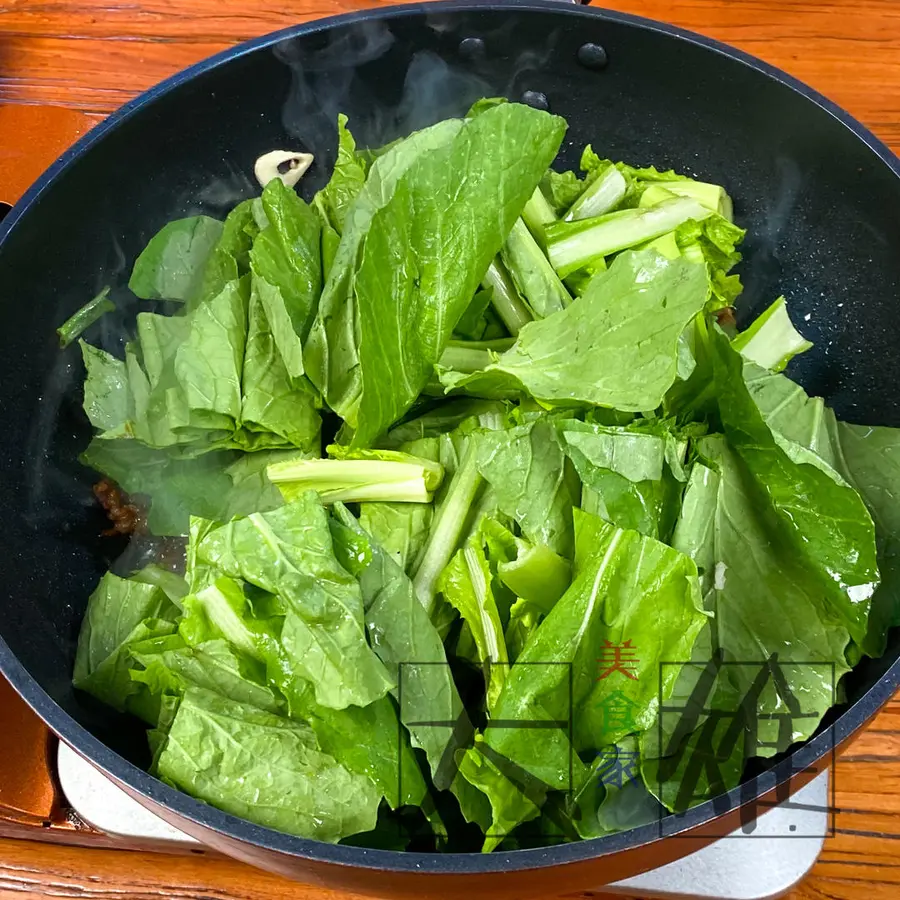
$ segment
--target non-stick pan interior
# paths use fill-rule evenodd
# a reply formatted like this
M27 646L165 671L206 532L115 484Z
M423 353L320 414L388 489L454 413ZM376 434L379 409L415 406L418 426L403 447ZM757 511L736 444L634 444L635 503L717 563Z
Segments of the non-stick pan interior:
M153 233L171 219L198 212L221 217L235 202L256 192L251 169L258 154L277 147L315 152L317 161L303 187L309 194L324 182L335 151L337 112L345 112L360 144L380 145L406 131L463 111L477 96L539 94L570 123L560 162L572 168L588 141L603 156L680 170L725 185L735 200L735 219L747 229L740 320L747 321L782 293L799 328L817 345L796 364L795 377L852 421L900 426L900 364L895 317L900 284L900 176L841 119L776 78L727 55L661 31L576 10L510 7L455 11L418 9L315 30L241 54L156 93L90 143L17 214L0 248L0 276L6 313L0 362L4 437L0 470L0 507L5 514L0 635L39 685L72 717L135 763L145 763L143 731L76 695L70 685L75 643L87 595L123 546L97 536L103 523L91 496L92 475L75 461L90 435L80 408L81 361L77 347L60 352L53 329L106 283L121 307L91 338L119 353L138 306L125 289L131 263ZM852 680L849 701L860 699L884 668L863 662ZM588 41L604 46L610 62L601 70L579 64L578 49ZM900 651L896 635L888 651L891 659Z

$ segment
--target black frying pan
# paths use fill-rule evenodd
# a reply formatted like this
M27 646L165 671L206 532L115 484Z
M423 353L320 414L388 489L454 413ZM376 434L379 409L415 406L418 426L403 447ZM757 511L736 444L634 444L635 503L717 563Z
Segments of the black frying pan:
M101 523L90 496L91 475L74 461L90 433L80 410L81 367L76 348L60 354L53 329L106 282L124 286L131 262L159 226L195 211L221 216L238 200L257 192L248 175L258 154L280 146L312 150L318 161L304 184L310 193L325 181L334 151L336 112L347 112L358 141L374 145L449 115L460 114L481 94L544 100L571 125L561 161L573 168L586 141L613 158L680 169L726 186L734 199L736 219L748 229L741 314L746 322L781 292L817 348L800 359L794 373L810 392L822 395L847 420L900 426L897 306L900 284L900 160L843 111L779 71L713 41L630 16L552 2L469 2L376 10L317 22L246 43L187 70L140 97L92 131L41 178L0 226L0 279L7 311L0 353L3 441L0 508L6 512L0 612L0 668L24 698L65 741L165 819L224 852L290 876L384 896L528 896L593 888L670 861L735 826L740 805L798 785L890 697L900 681L900 638L894 634L884 660L863 662L846 681L846 701L812 740L728 794L684 816L603 839L514 853L425 855L333 846L276 833L222 813L167 787L140 769L147 761L142 729L75 694L70 683L76 638L86 600L113 551L95 538ZM597 53L578 52L589 41L605 48L608 66ZM123 329L133 321L133 306L111 325Z

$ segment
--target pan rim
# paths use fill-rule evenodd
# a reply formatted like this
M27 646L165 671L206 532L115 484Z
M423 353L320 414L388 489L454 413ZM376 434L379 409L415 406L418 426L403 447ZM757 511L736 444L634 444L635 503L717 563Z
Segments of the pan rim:
M334 866L387 872L461 877L543 869L594 860L660 840L660 822L608 836L543 848L486 854L472 853L425 854L335 845L290 835L257 825L214 808L159 781L101 743L52 699L28 672L0 636L0 671L49 728L109 777L203 829L211 830L230 840L251 844L262 850ZM103 138L153 102L196 77L246 55L268 48L284 40L368 20L475 11L515 11L591 17L650 31L699 46L736 61L776 81L823 109L856 136L886 167L900 179L900 159L865 126L832 101L789 74L749 54L715 40L655 20L598 7L569 5L558 0L439 0L331 16L276 31L233 46L174 74L122 106L62 154L22 196L0 225L0 253L10 231L63 172ZM713 808L727 798L728 810L738 809L749 788L757 798L788 782L796 771L814 765L861 727L890 698L900 682L900 658L889 666L878 681L828 727L790 755L793 768L786 775L771 768L721 797L699 805L680 817L679 834L700 828L721 815Z

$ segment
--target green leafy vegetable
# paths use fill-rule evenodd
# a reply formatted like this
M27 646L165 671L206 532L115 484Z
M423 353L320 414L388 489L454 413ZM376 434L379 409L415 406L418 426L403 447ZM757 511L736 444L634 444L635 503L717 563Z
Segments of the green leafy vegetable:
M209 531L199 543L198 558L234 578L240 578L282 598L287 610L280 639L293 670L313 684L317 702L323 706L340 709L352 704L363 706L384 695L393 683L365 640L361 598L357 582L335 560L326 515L314 492L306 492L293 502L273 512L250 515Z
M491 572L481 542L471 538L464 547L456 554L442 574L438 587L447 602L456 608L471 630L478 653L479 662L484 666L487 685L486 705L488 713L492 712L500 695L507 674L508 659L500 616L491 589Z
M632 411L655 409L676 378L678 338L686 326L705 304L706 276L703 268L682 260L668 260L651 251L620 256L609 270L594 277L586 294L576 299L566 310L525 328L514 346L482 372L444 382L451 387L466 387L475 393L512 383L543 402L574 405L579 402ZM654 324L648 333L648 320Z
M380 796L369 778L350 772L320 748L311 726L287 719L194 688L186 693L171 725L156 767L160 777L218 808L284 832L331 842L374 828Z
M502 98L484 98L467 112L376 148L361 148L339 115L334 170L310 205L277 178L218 221L200 215L167 224L136 259L130 285L139 298L181 302L138 313L119 358L80 340L85 373L83 408L94 435L79 459L122 489L134 509L135 544L103 578L88 601L76 652L74 687L147 724L152 773L208 803L259 824L309 838L390 850L510 850L628 830L737 786L754 757L770 757L811 736L844 690L840 680L861 657L884 654L889 629L900 624L900 429L848 424L782 373L794 355L807 350L781 297L742 333L732 312L740 294L741 229L724 185L605 158L587 145L578 173L550 169L565 132L564 120ZM77 338L110 304L104 291L58 330L63 345ZM116 532L129 522L111 509Z
M560 119L514 104L503 104L468 120L449 143L416 157L395 187L392 197L372 215L360 262L353 276L354 303L358 316L358 387L349 403L332 401L332 392L324 390L329 403L354 427L354 445L365 447L406 411L418 395L485 271L558 147L565 127ZM500 133L518 162L498 165L492 162ZM455 241L465 242L469 253L466 266L460 267L452 250ZM455 234L451 242L433 242L434 233ZM386 379L382 359L394 359L391 377ZM463 167L469 174L462 180L458 174Z
M363 189L367 173L365 165L356 152L356 144L347 126L348 118L342 114L338 116L338 153L332 175L327 185L317 194L315 203L324 213L326 220L339 236L343 232L345 221L356 198Z
M659 662L687 659L697 634L705 622L694 563L682 553L633 531L623 530L576 510L575 516L576 538L575 577L571 587L533 634L509 674L494 715L504 721L559 723L557 728L487 728L485 743L554 789L576 788L586 776L574 753L605 747L632 732L646 730L654 724L657 698L672 693L678 666L659 668ZM601 661L612 658L609 648L637 647L628 657L629 674L616 673L617 678L605 677ZM612 702L623 702L632 719L608 715ZM569 766L574 766L576 784L568 785ZM568 722L574 727L574 747L569 744ZM655 636L649 642L641 640L648 628Z
M571 556L573 548L572 508L577 503L578 485L556 438L554 423L544 416L521 425L480 435L477 440L477 463L479 471L494 489L500 510L517 521L527 539L537 544L544 544L557 554L564 557Z
M190 302L199 294L203 282L205 267L213 249L223 235L223 222L204 216L196 216L174 221L164 226L152 239L136 261L129 282L129 287L137 297L147 300L166 300Z
M315 314L322 283L320 219L292 189L286 187L280 179L272 179L262 193L262 204L269 224L254 240L250 256L252 270L260 281L259 295L272 329L276 343L291 377L296 378L303 374L302 361L302 343L308 332Z
M727 435L758 487L764 494L778 524L778 531L809 564L813 575L856 641L863 641L871 598L879 582L873 523L859 495L850 487L837 483L818 467L794 461L775 440L757 408L743 380L741 359L723 335L713 335L714 370L718 388L719 412Z

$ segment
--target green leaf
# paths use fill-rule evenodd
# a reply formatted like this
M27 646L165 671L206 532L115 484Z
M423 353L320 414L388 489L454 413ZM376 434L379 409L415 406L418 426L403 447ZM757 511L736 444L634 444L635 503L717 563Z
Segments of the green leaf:
M315 203L325 212L327 220L339 235L343 232L345 220L356 198L362 189L366 179L366 166L356 153L356 144L347 126L348 117L339 113L338 120L338 148L337 157L331 177L327 185L317 194Z
M479 471L495 490L500 510L517 521L527 539L536 544L544 544L560 556L571 557L573 546L572 508L578 504L578 484L557 439L555 425L549 417L545 416L503 431L490 431L477 437L477 463Z
M393 682L365 640L362 601L357 582L335 559L326 514L314 492L310 491L276 511L251 515L211 530L200 542L197 557L234 578L240 578L282 598L287 606L281 640L294 671L314 685L317 704L339 710L351 704L364 706L387 693Z
M599 753L593 768L592 780L578 798L576 815L572 817L580 837L586 839L628 830L658 821L662 812L659 804L641 780L641 764L639 744L635 735L629 735Z
M409 737L401 727L396 708L390 697L383 697L365 707L350 706L340 711L315 706L308 716L322 749L329 753L350 771L370 778L393 810L404 806L421 806L426 804L427 787L421 770L410 745Z
M92 425L100 431L113 432L123 429L129 417L128 377L125 363L110 354L83 341L79 341L86 372L83 407Z
M479 736L474 747L461 754L459 767L461 775L488 797L491 805L492 817L490 829L486 832L482 852L490 852L498 846L518 824L536 818L540 813L540 808L545 798L546 790L542 785L535 785L531 796L507 776L492 758L490 749L485 746L483 739Z
M573 463L586 490L590 491L591 512L623 528L631 528L651 537L667 541L680 508L681 490L679 482L665 461L669 443L663 435L629 426L604 426L572 420L563 420L558 427L563 448ZM672 461L678 466L678 458Z
M367 446L406 411L420 393L489 264L536 185L542 171L558 148L564 128L562 120L514 103L491 108L467 122L448 144L417 156L397 184L389 201L374 213L364 239L361 256L353 271L352 289L358 314L358 387L349 401L332 402L333 392L324 391L330 405L354 428L354 446ZM509 162L498 160L496 153L501 142L513 156ZM466 246L467 264L459 267L455 246ZM453 236L449 241L434 242L437 233ZM384 368L383 359L392 359L390 378Z
M446 387L465 387L478 394L486 386L519 387L540 401L562 405L585 403L628 411L655 410L676 379L679 335L705 304L707 278L703 268L681 259L670 261L652 251L619 255L608 271L595 275L587 292L560 313L525 327L514 346L483 372L445 383ZM648 335L647 322L654 322L653 332Z
M187 692L179 706L157 765L158 775L178 788L218 808L258 824L304 837L333 842L349 835L370 830L375 826L380 795L369 778L350 772L320 748L310 726L194 689Z
M156 706L142 691L141 686L130 679L129 670L133 665L132 648L150 639L173 633L176 628L174 621L180 612L156 585L121 578L107 572L89 599L79 636L73 678L73 685L120 711L131 711L152 723L156 722Z
M174 360L175 376L184 394L184 400L191 411L220 415L237 424L241 417L241 382L247 327L247 291L245 282L236 281L228 283L221 293L200 305L191 315L190 328L185 341L177 348Z
M136 261L129 282L129 287L137 297L147 300L166 300L190 302L199 294L203 283L205 266L212 250L223 234L223 222L204 216L197 216L169 222L155 235Z
M867 633L861 647L868 656L879 657L884 653L888 628L900 624L900 494L900 430L894 428L866 426L841 423L836 428L841 454L840 467L850 482L860 493L875 523L878 542L878 560L882 581L872 600Z
M571 171L559 172L549 169L543 177L540 185L541 189L547 197L557 214L562 214L574 203L584 190L584 184L575 172Z
M292 445L307 453L319 452L321 419L316 407L316 396L307 379L302 377L292 378L269 320L262 294L278 293L278 289L255 277L252 282L249 306L249 324L243 367L241 416L244 427L255 433L269 433L281 437L284 443ZM288 338L296 340L291 324L282 322L281 326L289 329ZM302 375L302 357L297 356L299 361Z
M184 617L179 624L179 633L188 645L195 647L212 640L224 639L239 652L264 665L273 681L288 699L293 714L294 693L305 697L306 683L302 683L297 693L293 690L297 677L280 641L286 610L280 597L268 596L265 603L255 604L250 601L246 587L238 581L220 574L220 570L200 560L191 560L188 573L193 592L183 599ZM199 538L199 543L216 528L207 526ZM199 557L199 548L189 548L189 556Z
M797 462L809 462L822 468L835 479L840 480L841 455L837 430L837 421L832 411L826 407L822 398L808 396L802 388L785 376L765 370L751 362L745 362L743 369L744 381L753 400L779 446Z
M301 343L306 337L315 314L322 287L321 226L318 216L291 188L286 187L280 179L272 179L262 192L262 204L269 223L254 240L250 256L253 273L279 292L275 297L271 291L259 290L277 343L290 373L294 378L303 372L295 372L290 362L301 350ZM277 317L276 310L283 308L286 315L284 324ZM288 322L292 327L292 334L288 335Z
M694 563L682 553L656 541L575 510L576 548L574 582L534 633L510 672L493 718L504 721L559 723L559 728L486 728L485 739L489 746L555 789L577 788L589 776L576 754L598 749L618 741L627 734L653 727L659 701L671 693L679 670L676 665L660 668L660 662L689 659L691 646L707 619L700 607L700 596ZM626 674L619 669L603 674L614 661L613 648L619 648ZM568 722L574 726L574 748L569 745ZM612 707L623 708L628 715L612 716ZM568 772L572 771L574 780L570 786Z
M711 295L707 308L711 310L732 306L742 289L739 276L727 274L743 258L736 248L743 239L746 232L721 215L712 215L700 221L692 219L679 226L673 233L678 252L692 261L706 264L709 277ZM695 182L684 182L684 186L700 184ZM674 185L667 185L672 190Z
M477 649L478 661L484 668L487 691L486 705L489 715L493 710L502 690L509 668L509 663L500 616L491 588L492 575L480 540L471 539L453 558L442 574L437 586L444 599L457 609L469 627Z
M77 311L57 329L61 348L64 349L77 339L88 328L100 319L105 313L115 311L115 306L109 298L110 287L106 285L96 296Z
M360 504L360 524L385 551L390 554L402 569L408 572L426 541L433 515L433 507L428 504L394 503L384 502L368 502Z
M366 624L376 652L395 680L400 719L412 735L412 745L425 751L435 786L440 790L449 788L457 795L465 819L479 823L484 828L490 820L484 796L467 789L455 770L455 752L466 745L471 727L454 682L441 639L420 602L412 583L403 571L360 525L341 503L334 509L338 520L331 523L336 552L340 560L359 580L365 607Z
M742 359L723 334L714 334L712 348L720 416L728 439L739 455L777 523L776 531L805 563L811 576L819 580L820 588L857 642L863 640L871 598L879 582L873 522L859 495L845 484L839 484L819 467L794 461L776 441L765 422L744 382Z
M201 302L205 299L219 295L229 283L237 280L248 273L250 268L250 249L259 230L253 215L253 200L245 200L237 205L226 217L221 235L208 257L203 273L202 286L195 302ZM192 304L188 303L188 309L192 309Z
M353 206L353 214L347 221L320 300L319 308L304 349L306 366L312 382L325 397L330 408L347 417L358 401L361 379L357 335L357 304L354 285L355 272L360 264L366 236L376 212L390 202L398 183L419 155L450 142L462 126L462 121L450 119L413 134L389 148L372 163L366 182Z
M780 531L772 505L766 502L745 462L720 434L700 440L697 452L710 464L695 463L686 492L683 511L672 540L675 547L690 556L701 570L706 608L713 612L710 657L699 664L707 664L718 649L727 664L714 694L716 708L736 710L768 659L775 656L786 677L788 688L810 718L795 717L791 722L787 741L775 721L759 721L760 741L771 740L773 745L756 749L767 757L812 734L825 711L835 702L835 684L848 667L844 655L849 639L847 621L827 598L818 575L790 541L771 537ZM791 710L770 682L757 702L760 713Z
M146 619L174 618L178 611L170 602L164 593L154 585L119 577L108 571L101 579L96 589L90 596L79 636L74 673L75 682L82 681L99 667L106 659L114 654L138 625Z
M666 447L666 440L658 434L622 427L609 427L580 422L576 420L567 420L559 424L559 431L572 458L582 460L592 466L609 470L632 482L655 481L662 478Z
M132 680L130 672L135 663L132 651L151 641L173 635L177 626L168 619L148 618L139 623L126 636L118 648L83 678L73 679L73 686L90 694L105 704L121 712L129 712L143 719L150 724L155 724L159 714L159 699L155 698L140 684Z
M393 808L406 804L421 804L425 794L425 784L407 741L402 741L397 715L389 698L383 697L364 707L351 706L344 709L331 709L315 703L313 685L297 674L285 641L286 608L281 598L258 591L253 595L229 578L221 577L210 582L211 575L200 575L210 583L185 600L185 617L179 629L195 653L226 642L231 654L240 661L242 677L249 675L258 683L262 678L276 684L287 700L290 716L308 721L313 727L321 747L352 772L369 777ZM194 676L194 682L237 700L265 708L259 696L243 696L250 686L233 678L211 685ZM157 690L183 690L185 686L168 676L168 682L152 664L147 671L133 676L141 680L155 680ZM277 694L278 709L285 703ZM198 533L195 545L204 538Z
M419 156L397 188L390 204L374 216L356 283L360 317L360 357L363 389L355 422L355 444L365 446L408 409L424 385L481 278L558 147L565 129L562 120L517 104L503 104L472 118L448 147ZM514 160L498 165L496 153L501 141L511 151ZM452 248L458 242L467 248L467 265L460 267ZM394 359L397 376L385 380L383 359ZM450 243L433 241L434 234L453 234ZM387 297L392 298L390 308L383 308Z
M166 642L147 642L134 649L131 657L145 669L131 672L132 679L147 685L152 692L183 695L189 689L195 687L215 692L227 699L271 712L278 712L284 703L265 682L265 670L254 659L238 652L224 640L212 640L190 647L178 636L175 642L168 638Z

